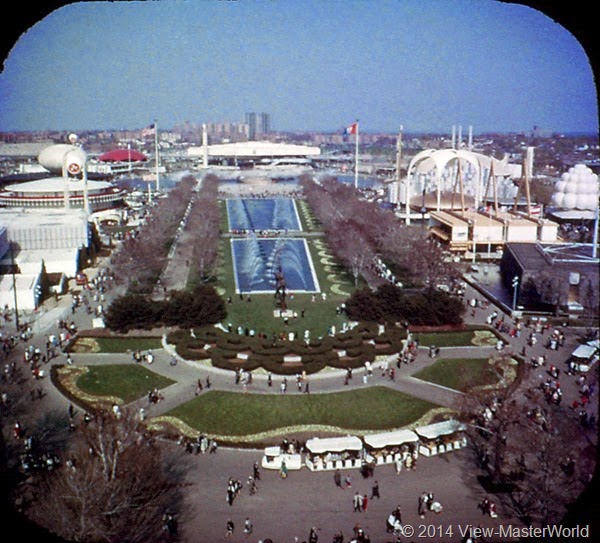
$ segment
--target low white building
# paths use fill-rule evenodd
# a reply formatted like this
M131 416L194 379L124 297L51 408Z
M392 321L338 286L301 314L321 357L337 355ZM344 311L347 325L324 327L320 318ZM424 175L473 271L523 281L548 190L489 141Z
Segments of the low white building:
M188 148L188 156L192 158L201 158L208 163L204 166L211 164L227 165L248 164L263 164L270 160L286 158L295 159L303 159L320 156L321 152L320 147L294 144L276 143L265 141L241 142L198 146Z
M35 274L20 274L13 276L12 274L0 275L0 307L8 306L11 310L15 308L15 301L19 312L24 311L33 311L38 307L41 295L41 273Z
M7 239L13 248L13 254L5 254L3 263L9 265L12 258L21 273L39 273L42 261L47 273L60 273L73 278L78 271L80 250L89 247L90 231L86 213L81 209L52 209L44 210L18 209L0 209L0 228L5 227Z

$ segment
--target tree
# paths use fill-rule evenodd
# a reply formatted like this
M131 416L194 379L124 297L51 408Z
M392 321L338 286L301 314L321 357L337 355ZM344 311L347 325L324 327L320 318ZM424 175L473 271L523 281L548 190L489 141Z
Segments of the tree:
M146 296L135 294L126 294L115 299L108 308L105 314L105 322L108 328L116 331L123 332L137 328L147 329L164 325L169 326L180 326L186 328L218 323L226 317L225 303L213 287L205 284L200 284L191 291L171 291L167 301L153 300Z
M85 543L108 542L151 543L163 540L164 513L177 513L181 498L179 490L184 470L183 457L178 458L177 464L181 469L176 469L173 460L165 457L155 441L145 433L143 426L129 413L123 412L119 418L112 413L98 413L92 421L80 427L65 454L60 468L35 480L37 498L29 510L29 516L40 525L69 540Z
M367 320L378 321L389 320L397 322L407 322L414 325L424 325L435 326L449 324L460 324L465 308L461 300L447 293L435 289L423 291L407 291L391 284L387 283L382 285L375 291L365 289L356 291L351 295L346 304L346 308L349 318L356 320Z
M470 391L459 399L456 406L459 419L466 424L472 464L481 475L487 491L496 492L499 500L507 510L527 524L545 525L559 522L568 506L583 489L589 480L596 449L581 437L582 428L571 420L559 406L552 405L545 400L541 390L528 389L524 394L521 385L525 370L520 369L516 381L508 382L506 370L510 365L507 358L498 357L493 365L500 379L500 385L493 389L482 388Z

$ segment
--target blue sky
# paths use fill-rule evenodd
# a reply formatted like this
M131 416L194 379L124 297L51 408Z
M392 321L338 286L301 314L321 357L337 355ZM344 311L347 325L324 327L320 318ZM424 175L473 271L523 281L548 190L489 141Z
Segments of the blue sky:
M598 131L598 106L592 70L585 52L574 36L544 14L525 6L486 0L188 0L161 0L153 2L81 2L60 8L24 32L7 58L0 79L0 130L63 130L141 128L156 120L164 129L183 122L243 122L245 111L270 112L275 130L336 130L360 118L362 131L396 131L401 124L406 131L448 132L453 124L474 127L475 132L529 130L535 125L549 131L573 132Z

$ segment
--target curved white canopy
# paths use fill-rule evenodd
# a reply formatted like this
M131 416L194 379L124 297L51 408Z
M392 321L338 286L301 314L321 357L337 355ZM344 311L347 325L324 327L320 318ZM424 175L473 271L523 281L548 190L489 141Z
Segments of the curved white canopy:
M341 452L349 450L360 451L363 445L361 439L355 436L345 436L347 437L329 438L312 438L306 442L306 448L311 452L315 454L320 454L328 452Z
M372 448L381 448L389 446L400 445L404 443L415 442L419 440L418 436L414 431L406 429L402 429L400 430L387 432L376 434L364 435L364 442Z
M453 433L467 429L464 425L455 420L448 420L416 428L415 431L418 435L426 439L434 439L441 436L453 434Z

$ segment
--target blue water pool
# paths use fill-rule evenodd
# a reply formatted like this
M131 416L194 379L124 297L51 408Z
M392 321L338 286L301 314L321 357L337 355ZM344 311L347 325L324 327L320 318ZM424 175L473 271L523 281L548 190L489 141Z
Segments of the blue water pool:
M301 225L294 200L289 198L272 198L270 199L228 199L226 203L230 231L245 231L249 230L262 231L266 230L301 231Z
M319 292L319 285L306 241L302 239L279 238L261 239L254 236L244 238L231 239L231 244L237 293L268 293L275 292L276 286L276 273L281 271L286 283L286 291L291 292Z

